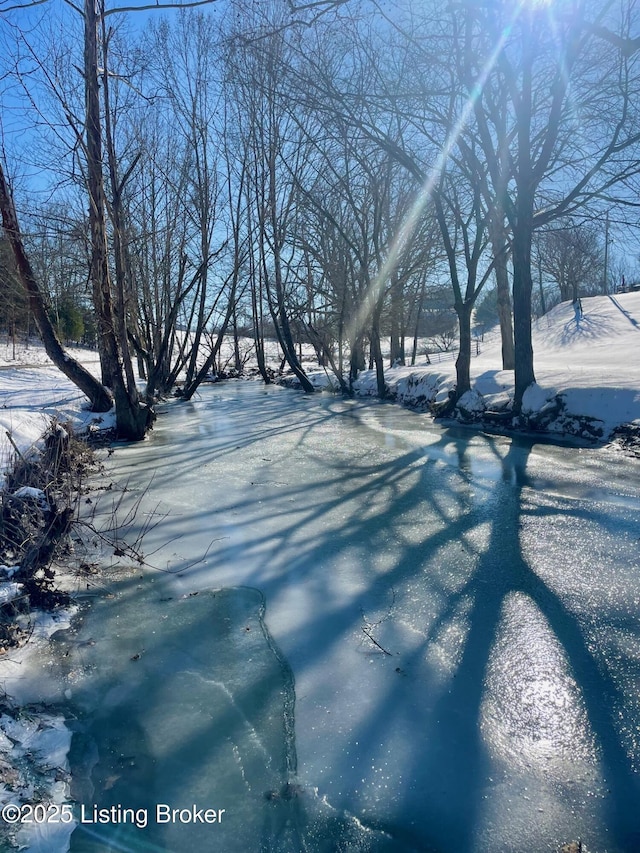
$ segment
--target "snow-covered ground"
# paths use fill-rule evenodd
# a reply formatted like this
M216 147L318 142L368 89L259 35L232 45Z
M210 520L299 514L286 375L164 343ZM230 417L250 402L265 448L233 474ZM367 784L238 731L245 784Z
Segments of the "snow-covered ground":
M53 366L41 345L32 343L28 348L21 344L14 348L11 341L3 341L0 345L0 484L2 471L14 456L16 446L24 455L37 443L52 419L56 418L62 422L70 422L77 431L93 422L98 422L103 426L113 425L112 417L103 415L99 416L87 411L87 400L71 382ZM97 353L89 350L73 348L69 353L98 375L99 365Z
M572 416L594 419L594 427L605 441L616 427L640 419L640 296L639 292L583 299L584 317L577 326L570 302L560 304L534 324L533 337L536 383L525 395L523 411L528 415L541 411L560 396L564 405L562 415L544 426L550 433L579 432L578 426L572 423ZM72 384L53 367L40 346L18 347L14 355L12 342L4 342L0 347L0 469L14 453L7 432L23 453L36 442L52 416L81 428L92 421L110 425L108 417L87 413L85 399ZM502 370L499 332L493 329L480 344L480 354L471 358L472 392L462 404L469 413L503 407L513 395L513 372ZM385 375L389 392L400 401L412 405L445 399L455 383L455 363L452 357L428 365L423 355L415 367L388 368ZM377 393L374 371L363 371L355 385L357 392L364 395ZM74 349L70 352L90 369L98 371L97 354L88 350ZM331 374L324 371L310 370L311 378L319 388L331 384ZM275 352L272 358L276 367L278 358Z

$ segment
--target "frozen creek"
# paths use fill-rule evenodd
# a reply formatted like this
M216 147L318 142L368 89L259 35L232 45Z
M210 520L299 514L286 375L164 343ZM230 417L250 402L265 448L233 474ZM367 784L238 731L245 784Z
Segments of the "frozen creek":
M109 581L110 595L97 600L76 632L59 632L43 665L54 690L66 691L66 712L75 733L72 750L75 798L85 803L85 819L71 836L72 853L115 851L311 851L423 851L427 853L543 853L580 837L590 853L629 853L640 849L640 464L611 452L562 448L433 427L425 417L393 406L302 394L251 382L206 388L197 403L172 405L144 444L119 447L107 463L114 482L126 483L125 506L142 501L133 526L160 520L145 536L143 548L158 571L120 568ZM156 804L215 810L216 823L156 822ZM93 822L93 806L136 809L148 824Z

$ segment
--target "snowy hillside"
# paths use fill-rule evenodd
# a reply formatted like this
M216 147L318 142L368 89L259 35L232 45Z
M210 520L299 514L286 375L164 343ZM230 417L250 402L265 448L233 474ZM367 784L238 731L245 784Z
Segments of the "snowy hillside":
M593 418L595 435L606 439L618 425L640 419L640 293L627 293L608 297L602 296L582 299L584 317L577 326L571 303L566 302L557 306L533 325L534 362L537 384L526 393L523 409L527 416L551 408L560 400L563 416L544 424L544 430L553 433L583 434L577 418ZM495 330L486 336L479 355L472 359L471 371L473 391L460 402L470 421L474 412L480 414L488 409L503 408L513 396L513 372L500 370L501 360L499 334ZM397 368L386 372L389 391L405 403L422 403L444 399L455 381L455 367L452 361L439 364ZM359 393L375 393L375 373L368 371L358 379Z

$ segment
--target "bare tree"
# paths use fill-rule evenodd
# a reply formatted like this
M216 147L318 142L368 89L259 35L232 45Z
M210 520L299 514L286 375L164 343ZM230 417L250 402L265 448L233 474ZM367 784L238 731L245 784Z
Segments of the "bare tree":
M118 433L123 437L134 439L142 438L153 420L153 412L138 393L131 363L125 304L125 254L121 199L122 191L130 172L120 178L110 118L109 34L105 22L107 16L120 12L155 8L181 8L205 5L209 1L174 3L162 3L106 8L104 0L84 0L83 6L69 5L82 16L84 29L83 66L85 113L81 132L76 131L77 142L83 152L86 184L89 198L89 223L91 254L91 277L98 330L98 340L104 383L112 389L115 402ZM107 200L105 192L103 170L103 131L105 135L112 195L110 211L113 225L116 280L113 286L109 259L110 248L107 221ZM102 123L102 107L106 116L106 127ZM17 3L16 9L34 5Z
M515 406L518 411L525 391L535 379L531 338L531 304L532 288L531 247L535 230L599 197L605 196L634 173L638 165L626 155L640 140L638 117L638 68L625 57L613 55L585 25L592 4L579 4L551 26L540 8L524 7L516 15L505 8L503 16L491 5L451 12L465 38L467 87L473 99L477 133L487 163L494 196L502 199L511 234L514 274L515 371L516 375ZM620 26L630 26L626 13L621 16ZM573 118L580 114L578 126Z
M98 58L99 28L104 17L104 4L99 5L102 13L98 15L95 0L84 0L84 51L86 176L89 199L89 224L91 239L91 276L94 304L97 313L99 346L103 370L103 379L113 390L116 408L117 431L120 436L135 440L144 436L153 418L152 411L140 398L133 376L127 342L122 340L122 326L119 322L114 301L108 257L106 210L103 171L103 153Z
M479 187L470 187L460 175L444 173L433 196L438 221L447 258L454 297L454 309L458 317L459 337L459 349L456 361L456 383L455 396L450 402L457 400L470 389L471 341L471 320L473 308L493 268L491 263L481 266L488 239L486 216ZM464 273L464 286L459 271L460 259Z
M94 411L103 412L110 410L113 401L108 390L62 348L46 310L46 305L25 250L12 197L0 163L0 210L4 230L12 249L17 271L28 298L30 307L43 340L46 352L54 363L90 400Z
M381 336L390 334L390 363L404 362L404 341L416 298L422 292L421 283L433 256L433 219L419 210L414 180L395 156L405 123L388 105L376 86L381 60L364 33L361 44L355 23L340 28L327 26L302 39L297 48L298 62L281 66L280 75L288 80L288 108L309 143L313 176L298 185L305 211L302 231L305 250L315 259L324 295L333 292L330 304L337 317L338 361L342 382L342 347L346 331L350 353L350 382L364 365L364 345L369 342L370 366L375 366L379 396L386 396ZM405 221L414 218L412 229L404 228Z
M315 390L300 362L294 340L289 308L292 292L300 283L294 271L299 261L295 249L295 234L296 176L305 166L305 148L302 135L284 106L286 94L283 90L280 69L290 54L284 30L279 31L279 23L284 21L282 9L270 8L257 17L247 16L240 25L253 33L260 32L261 38L248 41L243 30L230 33L228 63L230 87L242 108L242 131L250 141L250 168L247 175L253 208L252 227L257 255L254 262L254 274L258 270L272 324L285 360L305 391L310 394Z
M536 245L540 268L555 281L559 291L561 301L573 301L581 296L592 295L603 290L603 249L599 228L593 223L568 223L560 221L547 229L540 231L537 236Z

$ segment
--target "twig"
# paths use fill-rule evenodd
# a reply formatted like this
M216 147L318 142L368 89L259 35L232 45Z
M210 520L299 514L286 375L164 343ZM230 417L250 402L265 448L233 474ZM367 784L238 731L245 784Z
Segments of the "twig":
M22 462L26 464L26 461L24 457L9 431L5 430L8 439L13 448L18 456Z
M383 647L376 641L367 628L363 626L362 630L372 643L385 654L389 656L393 655Z
M145 561L147 567L160 572L173 575L179 575L191 568L204 562L205 562L214 542L226 540L230 538L229 535L212 539L203 555L199 558L195 559L179 568L174 569L170 568L170 561L167 561L167 568L163 569ZM161 549L159 547L156 551Z
M394 587L391 589L392 599L385 615L380 618L377 622L373 623L368 621L363 610L360 611L362 619L365 624L362 627L362 631L375 646L387 655L392 656L392 654L379 644L374 638L371 633L372 629L377 627L385 621L390 618L395 602L396 595Z

